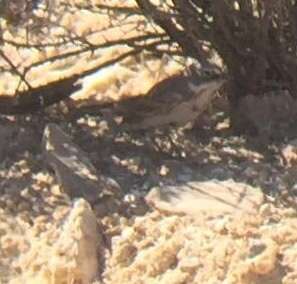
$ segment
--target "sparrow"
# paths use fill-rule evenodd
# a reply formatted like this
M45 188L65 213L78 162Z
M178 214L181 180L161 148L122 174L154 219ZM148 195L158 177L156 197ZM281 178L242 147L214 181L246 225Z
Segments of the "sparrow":
M125 99L116 104L113 110L116 115L122 117L121 129L126 130L145 130L151 128L157 128L170 125L176 125L181 126L193 121L207 109L217 93L226 81L225 77L215 74L209 76L192 70L190 71L177 74L163 80L152 87L146 95Z

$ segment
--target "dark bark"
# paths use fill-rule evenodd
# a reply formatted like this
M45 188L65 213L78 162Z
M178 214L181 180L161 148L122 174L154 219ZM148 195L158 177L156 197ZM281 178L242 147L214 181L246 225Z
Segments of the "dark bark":
M81 84L75 84L78 78L77 76L61 80L42 86L22 92L18 92L15 96L0 95L0 113L5 115L26 114L33 113L41 110L49 106L59 102L71 96L73 93L81 88Z

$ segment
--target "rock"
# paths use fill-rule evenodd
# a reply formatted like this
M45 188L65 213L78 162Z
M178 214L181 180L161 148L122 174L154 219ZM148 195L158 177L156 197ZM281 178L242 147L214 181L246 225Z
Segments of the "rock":
M257 240L255 240L251 241L250 248L250 257L246 262L248 268L255 273L259 275L266 275L274 271L277 266L279 249L277 243L270 239L265 242Z
M113 180L104 176L97 171L85 153L76 145L72 142L71 138L67 135L55 124L48 124L45 129L42 143L45 160L54 170L61 188L72 198L82 197L92 204L96 201L105 196L113 196L118 197L122 194L119 185Z
M281 148L281 157L283 165L291 167L291 166L296 165L297 165L297 139L294 139L289 142Z
M281 90L279 91L274 91L261 96L249 95L242 98L239 103L236 113L236 119L238 124L242 131L250 131L258 136L264 141L271 138L276 138L278 139L283 137L286 131L290 130L290 124L294 125L297 117L296 102L287 90Z
M264 197L260 189L241 183L234 182L233 180L220 181L212 180L213 181L199 182L189 182L180 186L172 186L156 187L151 190L146 197L147 203L158 210L179 214L194 215L206 214L209 216L217 216L228 213L234 213L241 212L251 214L256 214L263 201Z
M97 257L99 252L100 247L104 244L101 236L100 238L100 233L96 218L89 205L84 199L79 199L74 204L73 208L70 212L68 217L65 221L61 235L56 244L54 250L54 254L50 261L53 267L55 263L60 264L62 260L66 265L66 259L72 260L69 267L73 272L69 275L75 276L84 283L90 283L98 276L99 270L99 261ZM65 272L70 270L63 266L59 268L61 275L65 277ZM56 262L54 258L58 258ZM74 267L71 266L75 263Z
M160 168L159 173L160 176L165 176L169 174L170 170L166 165L162 165Z
M53 283L57 284L68 283L76 283L89 284L98 279L98 277L102 269L100 269L103 259L105 250L103 236L101 232L95 216L91 209L90 205L84 199L79 199L74 204L72 208L62 223L57 224L47 232L30 239L30 249L25 253L21 255L16 265L19 269L21 273L20 278L14 280L12 283Z

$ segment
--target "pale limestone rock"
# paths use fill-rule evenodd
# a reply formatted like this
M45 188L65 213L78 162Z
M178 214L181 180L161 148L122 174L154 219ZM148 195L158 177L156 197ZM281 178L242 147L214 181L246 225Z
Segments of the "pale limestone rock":
M28 252L21 256L20 259L16 265L22 270L21 277L14 280L10 283L37 283L52 284L75 283L89 284L97 280L100 272L99 255L103 258L104 249L102 246L102 236L99 229L96 218L89 205L84 199L80 199L75 202L73 207L62 225L36 237L32 242L31 247Z
M232 180L221 181L211 180L213 181L199 182L189 182L183 185L177 186L172 186L156 187L151 190L146 197L147 202L153 207L161 211L164 211L179 214L194 215L192 216L203 214L214 216L222 215L228 213L234 213L238 212L243 213L256 214L263 201L263 194L259 188L254 188L248 185L241 183L237 183Z
M91 204L104 196L121 196L121 191L120 186L113 180L104 176L97 171L85 153L73 142L71 138L56 125L51 123L46 126L43 139L43 149L46 162L54 169L56 175L61 188L72 198L83 198L90 202Z
M297 139L295 139L284 145L281 149L281 153L282 163L285 165L290 167L295 165L296 167L297 161Z

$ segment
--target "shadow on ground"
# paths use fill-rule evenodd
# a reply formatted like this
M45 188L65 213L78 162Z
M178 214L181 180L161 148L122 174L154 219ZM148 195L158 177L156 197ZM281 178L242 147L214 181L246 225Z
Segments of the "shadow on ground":
M82 116L70 119L62 114L58 114L53 107L50 111L30 116L14 117L2 117L0 123L1 140L0 151L1 164L0 179L0 197L1 207L7 207L14 213L38 206L37 214L51 212L53 207L57 204L66 202L59 196L52 196L55 181L54 174L45 165L41 151L41 141L44 128L48 122L55 122L67 133L72 137L74 142L84 150L99 172L116 180L126 194L133 193L145 195L152 186L162 185L174 185L194 181L204 181L213 179L222 180L231 179L254 186L259 186L266 193L273 196L286 195L295 184L297 180L295 172L288 172L285 166L280 163L279 144L262 144L255 138L232 135L223 116L214 116L206 122L197 124L191 129L173 127L145 131L123 132L118 126L115 130L100 114L83 114Z

